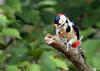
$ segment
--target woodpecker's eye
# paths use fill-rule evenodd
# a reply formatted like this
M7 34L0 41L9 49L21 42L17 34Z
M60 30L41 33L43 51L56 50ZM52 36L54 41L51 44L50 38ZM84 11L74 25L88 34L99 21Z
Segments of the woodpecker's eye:
M61 23L58 23L58 25L61 25Z
M66 20L66 23L68 23L68 20Z

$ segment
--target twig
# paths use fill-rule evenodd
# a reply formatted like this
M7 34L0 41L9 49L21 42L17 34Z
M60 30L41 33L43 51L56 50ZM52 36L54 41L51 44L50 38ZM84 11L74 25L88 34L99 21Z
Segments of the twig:
M92 70L89 66L81 55L79 48L74 48L70 47L67 52L65 49L67 47L61 42L58 40L57 41L57 36L54 36L50 34L48 34L44 37L46 38L44 39L46 43L50 46L51 46L57 50L62 53L75 65L79 71L92 71Z

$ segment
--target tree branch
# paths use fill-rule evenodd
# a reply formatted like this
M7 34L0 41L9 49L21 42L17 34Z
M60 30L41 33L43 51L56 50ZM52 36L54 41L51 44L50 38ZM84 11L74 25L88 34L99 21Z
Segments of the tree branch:
M44 37L46 38L44 39L46 43L50 46L51 46L56 49L60 52L64 54L77 68L79 71L92 71L92 70L89 66L85 61L83 57L81 55L79 48L74 48L70 47L67 52L65 49L66 47L63 42L60 41L56 38L58 37L54 35L54 36L50 34L48 34Z

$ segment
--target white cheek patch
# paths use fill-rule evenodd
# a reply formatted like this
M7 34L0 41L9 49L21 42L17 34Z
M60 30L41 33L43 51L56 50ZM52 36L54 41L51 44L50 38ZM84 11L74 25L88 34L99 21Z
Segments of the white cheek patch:
M66 18L63 14L60 18L59 23L64 24L66 22Z
M62 20L60 18L59 23L62 23Z

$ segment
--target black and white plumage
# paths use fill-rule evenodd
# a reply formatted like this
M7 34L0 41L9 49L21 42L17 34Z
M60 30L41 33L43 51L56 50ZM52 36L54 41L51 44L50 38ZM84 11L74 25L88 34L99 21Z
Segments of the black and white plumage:
M77 36L78 41L80 36L79 34L79 30L77 25L75 24L71 26L74 28L72 29L74 29Z
M65 30L65 34L67 32L68 33L72 32L75 33L75 34L77 38L78 41L79 39L79 31L77 25L72 22L63 14L59 14L55 17L54 24L56 28L56 34L60 33L57 31L59 31L63 28Z
M65 43L67 43L67 46L71 45L71 46L75 48L80 46L80 42L79 39L80 41L79 36L79 31L77 25L72 22L67 18L69 17L67 17L63 14L59 14L55 17L54 22L55 29L56 31L56 35L57 35L59 39Z
M76 43L78 40L79 42L80 43L80 42L82 38L83 37L80 38L78 26L77 28L77 25L72 22L63 14L59 14L55 17L54 22L54 24L56 32L56 36L57 34L58 38L62 39L60 40L62 41L66 44L67 42L67 52L68 50L69 45L70 45L73 47L75 48L80 46L80 44L78 44L79 45L75 44L74 45L76 45L78 46L74 46L76 47L72 46L73 44L74 43ZM83 51L82 53L80 52L81 53L83 58L84 58Z

